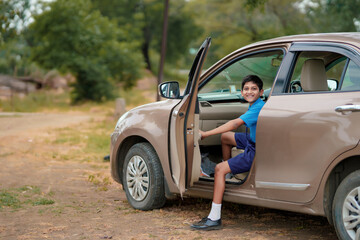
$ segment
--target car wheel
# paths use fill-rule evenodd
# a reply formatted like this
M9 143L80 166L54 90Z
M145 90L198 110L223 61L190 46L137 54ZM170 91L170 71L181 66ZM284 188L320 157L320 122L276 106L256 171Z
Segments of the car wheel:
M126 156L123 169L123 186L128 200L133 208L143 210L149 210L162 207L166 201L164 189L164 177L161 165L158 157L153 147L148 143L138 143L131 147Z
M333 216L335 229L339 239L347 240L351 240L360 239L360 169L348 175L341 183L337 189L335 195L333 203Z

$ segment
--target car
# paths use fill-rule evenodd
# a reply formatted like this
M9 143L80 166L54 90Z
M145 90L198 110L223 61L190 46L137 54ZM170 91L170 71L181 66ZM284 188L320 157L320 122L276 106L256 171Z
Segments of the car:
M217 164L222 161L220 136L213 136L199 141L199 130L210 130L240 116L248 109L249 104L242 98L240 90L242 78L250 74L258 75L264 82L264 92L262 99L266 102L258 117L256 137L256 154L250 172L226 180L225 201L323 216L333 225L340 239L359 239L360 233L360 46L360 33L330 33L326 34L309 34L280 37L251 44L230 53L202 73L202 69L211 41L207 38L199 49L189 73L189 78L182 95L178 83L174 81L159 84L159 93L165 100L136 107L120 117L111 136L110 164L113 179L123 185L129 203L136 209L147 210L162 207L167 199L183 195L212 199L214 178L200 175L202 164L207 161ZM241 127L235 131L245 132L245 127Z

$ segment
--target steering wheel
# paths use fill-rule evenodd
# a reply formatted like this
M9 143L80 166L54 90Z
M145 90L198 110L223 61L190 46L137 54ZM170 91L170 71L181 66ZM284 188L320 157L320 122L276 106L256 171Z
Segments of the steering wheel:
M301 86L301 84L299 80L295 80L291 82L290 85L290 91L291 93L302 92L303 90Z

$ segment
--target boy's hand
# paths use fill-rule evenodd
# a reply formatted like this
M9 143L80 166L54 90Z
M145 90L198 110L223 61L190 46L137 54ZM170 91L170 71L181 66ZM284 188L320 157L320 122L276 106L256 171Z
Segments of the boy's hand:
M202 140L207 137L209 136L206 134L207 133L201 130L199 130L200 135L200 139Z

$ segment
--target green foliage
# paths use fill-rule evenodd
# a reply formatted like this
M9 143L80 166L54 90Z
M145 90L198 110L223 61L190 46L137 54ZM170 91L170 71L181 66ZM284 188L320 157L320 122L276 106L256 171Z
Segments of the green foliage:
M19 75L27 75L29 70L30 62L28 61L30 50L22 34L21 34L30 17L30 0L0 0L0 74L7 74L16 76Z
M108 186L111 185L111 181L110 181L109 177L103 177L102 174L98 173L96 174L90 174L88 177L88 181L92 183L96 186L98 191L106 191L108 190Z
M40 199L36 199L35 202L34 200L32 204L35 206L42 205L50 205L55 203L55 201L50 199L44 198L38 198Z
M35 112L40 111L46 109L57 108L63 110L69 110L70 106L68 101L69 95L68 93L60 94L55 94L51 92L42 91L34 93L31 93L24 98L14 97L9 100L0 100L0 108L2 111L15 112Z
M0 195L0 209L4 207L5 206L15 208L19 208L20 206L20 202L18 198L16 193L11 193L5 190L1 190Z
M24 39L18 37L10 40L0 46L0 73L5 74L16 76L19 75L27 75L29 71L29 68L31 64L28 60L30 53L30 49L27 45Z
M103 134L95 133L93 133L89 134L87 143L86 150L84 151L90 150L95 153L99 154L103 154L107 152L108 152L110 145L110 140L108 134L104 130Z
M73 130L69 128L65 128L60 130L61 134L52 142L55 144L68 144L72 145L79 144L84 138L78 134L72 134L72 132Z
M246 0L244 4L244 7L248 9L249 10L253 10L257 8L257 7L261 7L264 3L268 1L269 0Z
M10 40L16 36L18 31L20 30L28 19L30 14L26 14L30 9L30 0L0 0L0 45L8 40Z
M133 89L120 89L120 96L125 99L127 106L135 106L133 107L140 105L147 103L148 103L148 100L143 97L142 92L135 88L131 88ZM153 90L156 91L156 89Z
M111 82L110 82L106 73L107 70L103 66L89 63L84 59L75 71L76 71L77 81L73 84L74 90L71 95L73 102L77 103L83 100L93 100L99 102L107 100L114 98L113 86Z
M211 49L206 64L208 66L218 60L225 55L245 45L262 40L285 35L309 32L309 23L305 16L296 5L299 1L293 0L275 0L269 1L261 0L257 1L253 0L246 1L241 4L235 0L218 1L214 0L195 0L189 2L188 7L192 9L197 9L197 24L204 26L204 33L201 40L210 35L213 39Z
M114 97L113 88L113 81L122 81L129 85L140 76L140 70L142 66L140 55L133 51L133 46L124 42L119 42L118 37L121 33L115 23L102 16L99 12L93 10L90 0L60 0L49 4L50 9L35 17L35 21L30 27L27 38L32 47L31 58L45 68L50 69L56 68L63 72L71 72L77 77L77 81L74 86L74 91L72 95L72 101L77 102L85 99L97 101L103 101Z
M114 97L114 86L121 81L123 88L120 92L136 103L142 101L129 94L129 89L141 75L142 70L145 66L156 74L158 69L163 21L164 0L61 0L45 1L15 0L0 0L0 74L29 75L34 73L34 62L45 69L57 69L63 73L71 72L77 79L73 86L72 102L84 102L82 100L105 101ZM316 32L335 32L358 31L360 27L360 2L356 0L246 0L240 2L236 0L178 0L169 2L168 35L165 68L165 78L185 80L174 69L188 69L194 59L189 50L197 49L204 39L209 36L213 38L211 50L205 63L205 69L225 55L249 43L279 36ZM30 110L20 105L18 99L12 100L11 109L31 111L36 111L35 104L41 104L42 100L33 97L34 105L30 104ZM9 109L6 102L0 102L0 108ZM28 27L31 17L35 21Z
M179 58L181 59L182 55L187 54L189 47L190 43L194 41L197 37L201 35L202 31L201 27L195 24L195 13L186 8L185 7L185 1L175 1L171 3L169 15L169 21L168 32L167 45L166 58L167 62L172 63L177 63ZM160 47L161 43L160 38L157 40L158 52L160 52Z
M48 141L52 144L61 145L65 147L69 150L64 154L60 154L57 152L48 152L49 156L62 161L70 159L73 161L83 161L95 163L103 160L104 156L109 154L110 142L110 134L113 130L117 119L109 118L98 122L94 120L83 124L87 124L87 128L81 128L80 130L77 128L61 128L55 131L56 136L55 140Z
M134 1L122 0L115 1L107 0L93 0L95 8L100 10L102 14L117 22L119 28L123 31L123 35L126 40L135 41L141 50L148 69L157 72L152 63L151 55L154 50L158 55L160 52L162 33L164 4L164 0L132 0ZM174 63L185 56L184 54L188 49L190 43L200 35L201 28L195 24L196 11L188 11L185 7L187 3L185 0L178 0L176 1L171 1L169 5L168 35L167 48L167 61Z
M19 188L14 188L4 189L0 190L0 209L5 207L9 207L15 209L21 208L22 207L26 204L30 204L34 206L41 205L46 205L53 204L56 202L55 201L44 197L45 195L49 196L54 194L53 193L45 194L42 193L40 188L36 186L30 186L26 185Z
M312 0L306 7L307 14L313 25L313 31L318 32L351 32L360 30L359 28L360 14L359 10L360 6L360 0L328 0L324 1L320 0Z

